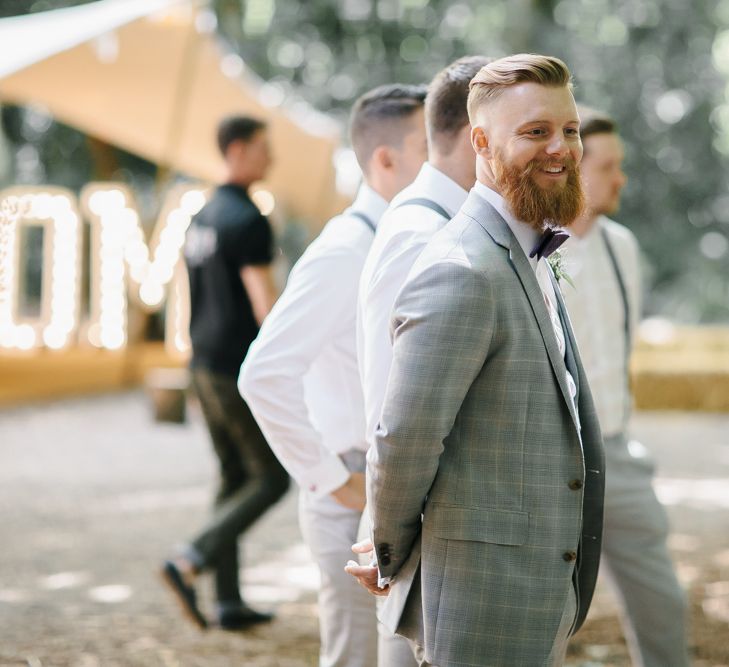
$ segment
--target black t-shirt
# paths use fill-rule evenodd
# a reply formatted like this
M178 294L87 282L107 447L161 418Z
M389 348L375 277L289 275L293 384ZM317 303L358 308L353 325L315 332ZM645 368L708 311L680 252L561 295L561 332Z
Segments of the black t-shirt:
M191 312L190 331L193 352L191 366L236 377L250 345L257 335L259 329L240 275L241 268L247 265L266 265L272 262L272 231L269 223L252 201L244 188L231 184L218 187L210 200L193 218L187 233L184 252L190 283Z

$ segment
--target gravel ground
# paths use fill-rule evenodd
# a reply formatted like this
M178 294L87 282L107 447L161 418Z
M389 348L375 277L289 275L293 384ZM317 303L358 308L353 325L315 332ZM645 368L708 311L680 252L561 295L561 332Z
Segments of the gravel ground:
M316 601L317 573L302 542L296 523L296 500L294 490L254 528L244 544L246 595L252 604L278 613L273 624L243 633L199 632L184 622L157 576L159 562L205 519L215 473L204 426L194 405L186 425L154 424L148 402L142 391L0 410L0 521L2 540L0 555L0 666L61 667L229 667L315 667L318 643ZM657 491L668 506L673 528L671 544L680 577L690 594L692 617L692 649L696 667L729 666L729 416L676 413L640 413L635 420L634 432L659 460ZM574 638L567 663L573 667L630 665L620 630L615 600L603 581L584 629ZM202 603L209 609L210 590L201 586Z

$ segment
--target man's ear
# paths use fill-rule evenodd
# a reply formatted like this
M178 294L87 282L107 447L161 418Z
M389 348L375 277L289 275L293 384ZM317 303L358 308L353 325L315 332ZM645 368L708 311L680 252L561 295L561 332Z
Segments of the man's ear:
M379 145L373 152L371 160L371 164L380 169L389 170L393 168L394 164L394 157L389 146L383 145Z
M471 130L471 143L474 150L477 155L490 159L491 157L491 150L488 137L483 127L476 125Z

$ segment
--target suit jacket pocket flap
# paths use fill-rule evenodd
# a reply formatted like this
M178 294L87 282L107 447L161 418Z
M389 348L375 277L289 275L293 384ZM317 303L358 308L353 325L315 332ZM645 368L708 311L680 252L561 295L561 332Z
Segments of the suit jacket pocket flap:
M437 537L454 540L475 541L503 545L522 545L527 541L529 529L529 514L525 512L490 508L474 508L432 502L426 508L424 519L424 530L430 530Z

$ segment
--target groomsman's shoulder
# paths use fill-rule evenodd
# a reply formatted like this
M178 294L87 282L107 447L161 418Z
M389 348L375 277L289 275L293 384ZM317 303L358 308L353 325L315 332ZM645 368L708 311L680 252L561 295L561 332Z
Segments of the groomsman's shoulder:
M638 241L633 233L628 227L605 216L600 217L600 223L607 233L609 239L615 250L619 255L628 254L635 258L639 257L640 251Z
M314 251L318 254L332 254L340 256L365 257L369 249L374 235L371 229L360 219L350 215L345 212L329 220L307 249L309 255Z
M460 212L431 238L418 258L410 273L410 279L425 272L430 272L440 266L444 279L451 280L459 274L465 282L470 282L474 279L483 286L487 281L492 289L497 289L513 278L513 271L509 264L508 251L496 244L486 231L471 217Z
M458 212L455 217L433 236L421 256L438 257L443 260L459 261L477 271L489 273L495 268L502 268L505 259L508 263L508 252L497 244L480 224L470 216L462 212Z
M611 239L616 238L619 242L630 243L637 246L637 239L631 230L625 225L603 215L600 219L600 223L606 230Z

